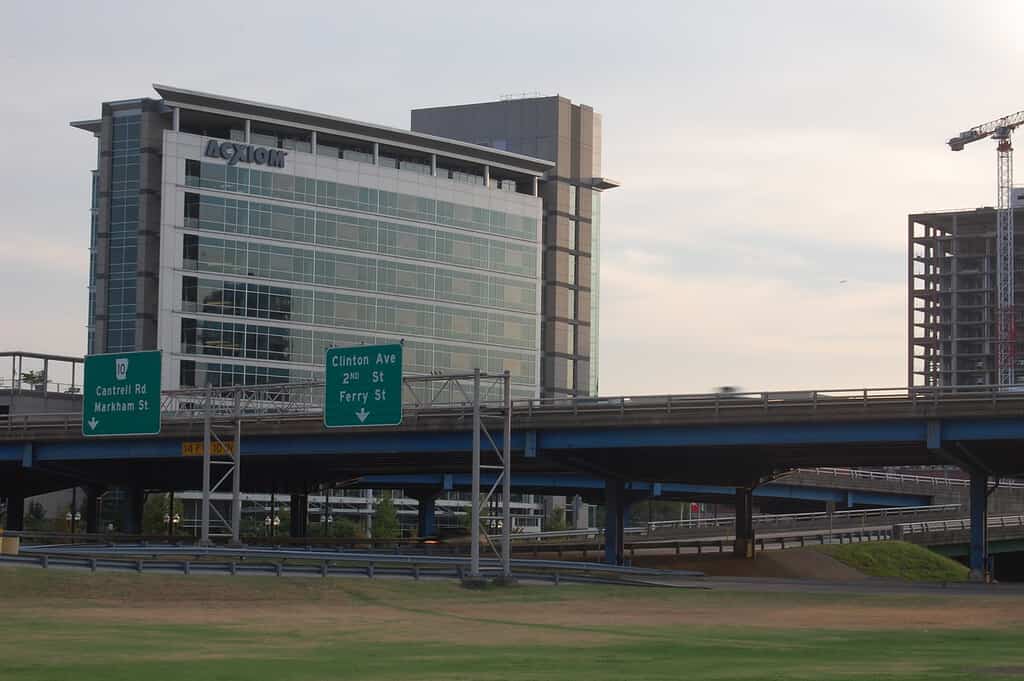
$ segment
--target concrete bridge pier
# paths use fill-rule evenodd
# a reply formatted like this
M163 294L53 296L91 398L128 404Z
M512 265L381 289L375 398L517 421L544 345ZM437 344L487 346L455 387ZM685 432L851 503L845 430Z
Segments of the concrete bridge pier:
M636 499L636 495L630 495L626 490L625 481L609 479L605 481L604 501L605 505L605 562L614 565L624 565L624 530L630 507Z
M290 524L289 533L292 538L308 536L308 495L304 493L302 494L292 494L290 498Z
M4 529L11 531L20 531L24 530L24 514L25 500L24 496L20 496L12 493L7 496L7 509Z
M429 537L437 535L436 522L436 500L440 492L438 491L431 491L427 492L420 492L410 495L418 501L418 516L417 537Z
M974 581L985 581L987 576L988 561L987 550L987 517L988 495L988 477L986 473L977 469L971 469L970 474L970 550L969 557L970 579Z
M735 538L733 552L735 557L750 559L754 558L755 546L755 534L753 520L753 487L742 488L737 487L735 497Z
M86 497L84 505L83 513L85 524L85 532L92 534L100 533L100 502L103 491L101 488L94 486L88 486L86 489Z
M127 534L142 534L143 530L143 512L145 501L145 493L142 487L136 486L132 486L126 490L126 498L122 513L122 531Z

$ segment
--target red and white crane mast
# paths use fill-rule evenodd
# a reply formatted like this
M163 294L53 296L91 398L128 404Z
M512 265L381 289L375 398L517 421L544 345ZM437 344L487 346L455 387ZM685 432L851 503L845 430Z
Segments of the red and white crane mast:
M1014 372L1015 340L1016 331L1014 297L1014 225L1012 199L1012 155L1011 134L1013 130L1024 123L1024 110L1017 113L977 126L961 133L947 142L952 151L960 151L968 144L990 136L997 141L997 191L996 260L996 360L997 382L999 386L1012 386L1015 382Z

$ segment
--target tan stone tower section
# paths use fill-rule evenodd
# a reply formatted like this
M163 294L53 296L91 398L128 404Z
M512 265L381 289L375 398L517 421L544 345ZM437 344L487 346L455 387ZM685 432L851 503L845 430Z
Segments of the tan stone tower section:
M504 99L496 102L412 110L411 125L413 131L441 136L553 161L556 167L541 184L539 192L543 200L544 222L543 230L542 357L541 386L543 396L598 394L599 268L600 234L600 192L619 186L601 175L601 117L590 106L573 104L568 98L554 96Z

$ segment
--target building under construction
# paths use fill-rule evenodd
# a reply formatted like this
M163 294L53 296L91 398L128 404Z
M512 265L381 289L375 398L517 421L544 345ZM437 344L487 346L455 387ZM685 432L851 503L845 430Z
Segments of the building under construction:
M913 214L908 216L908 386L972 386L997 384L998 314L997 285L997 211L993 206L971 210ZM1016 301L1024 298L1024 212L1024 189L1015 188L1013 192L1015 243ZM1016 335L1009 340L1016 350L1012 355L1017 383L1024 383L1024 310L1017 306L1014 311Z

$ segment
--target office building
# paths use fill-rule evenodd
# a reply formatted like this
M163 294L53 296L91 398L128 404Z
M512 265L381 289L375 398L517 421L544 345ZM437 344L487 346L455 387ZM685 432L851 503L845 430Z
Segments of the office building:
M93 175L92 225L88 331L90 354L160 348L164 353L164 388L298 381L321 377L326 348L404 339L406 374L511 371L514 398L538 396L541 387L542 269L542 221L556 163L507 150L331 116L157 85L157 97L103 103L99 119L71 123L97 136L98 160Z

